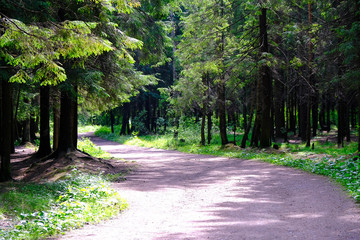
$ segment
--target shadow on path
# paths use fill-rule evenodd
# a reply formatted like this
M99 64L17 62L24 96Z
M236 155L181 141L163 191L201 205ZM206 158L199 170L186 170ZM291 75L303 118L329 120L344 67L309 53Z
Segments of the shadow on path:
M95 226L89 226L66 235L63 239L201 239L356 239L360 239L360 211L353 201L337 186L324 177L310 174L294 169L272 165L258 161L233 159L181 153L176 151L170 151L122 145L91 136L93 142L115 157L137 162L138 168L127 177L127 181L113 185L129 201L130 209L115 219Z

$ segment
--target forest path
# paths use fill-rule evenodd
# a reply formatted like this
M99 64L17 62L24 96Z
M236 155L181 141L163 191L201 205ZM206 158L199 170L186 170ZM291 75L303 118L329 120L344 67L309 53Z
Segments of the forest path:
M115 157L137 162L138 167L127 177L127 181L113 184L122 196L128 200L129 209L116 218L96 225L90 225L68 233L58 239L119 239L123 240L148 239L167 239L171 240L184 239L194 240L205 239L214 239L218 240L231 239L237 240L244 239L360 239L360 210L352 200L346 197L344 192L327 178L284 167L276 166L259 161L235 159L188 154L179 152L122 145L91 136L93 142Z

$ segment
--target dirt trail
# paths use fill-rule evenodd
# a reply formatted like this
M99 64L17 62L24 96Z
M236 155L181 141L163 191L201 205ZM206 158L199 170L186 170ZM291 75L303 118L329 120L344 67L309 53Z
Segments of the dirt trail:
M294 169L271 165L263 162L186 154L180 152L127 146L92 137L93 142L116 157L137 161L139 167L127 177L127 181L113 185L129 203L130 208L117 218L109 221L75 230L61 237L61 239L119 239L123 240L148 239L167 239L171 240L182 239L196 240L201 239L232 240L250 239L360 239L360 210L352 200L348 198L342 190L324 177L310 174Z

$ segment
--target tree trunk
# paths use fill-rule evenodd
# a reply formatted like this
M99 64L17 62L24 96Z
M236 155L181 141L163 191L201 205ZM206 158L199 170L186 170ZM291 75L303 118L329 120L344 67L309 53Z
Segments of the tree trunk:
M21 145L25 145L26 143L31 142L30 131L30 117L28 118L24 121L23 120L22 126L23 124L22 140Z
M39 126L38 128L39 122L39 117L34 116L34 114L31 114L30 121L30 140L31 142L35 142L36 138L37 140L36 134L39 130Z
M275 137L280 138L284 138L285 119L284 116L285 116L284 111L285 110L284 105L284 96L283 98L284 92L284 87L283 83L279 81L275 81L274 98L274 106L275 126Z
M319 94L320 93L316 92L314 98L313 96L312 107L312 128L313 130L312 135L313 137L317 136L317 132L319 119L318 109L319 103Z
M346 133L345 124L346 105L346 104L345 100L340 97L338 104L338 125L337 142L338 146L344 146L344 138Z
M76 146L74 144L74 135L75 137L74 131L75 131L74 127L75 117L74 113L75 113L74 109L73 109L75 105L72 98L71 93L63 89L61 92L61 96L60 119L60 124L59 139L57 151L58 156L64 155L65 154L76 150Z
M205 141L206 143L205 136L205 132L206 116L206 109L205 105L206 107L205 103L202 111L203 115L202 113L201 128L201 139L200 144L203 146L205 146Z
M307 99L305 88L305 86L303 85L301 86L300 87L299 99L298 114L298 120L299 132L299 136L300 136L302 141L306 141L307 137L307 113L308 108Z
M129 130L128 132L129 126L130 110L130 103L126 103L123 105L122 112L122 127L121 125L120 135L124 135L129 134Z
M71 124L72 135L73 145L75 149L77 149L78 135L78 88L77 83L75 80L72 85L75 94L73 95L75 96L70 96L71 98L71 107L72 113L71 117L72 125Z
M272 82L270 70L268 66L264 65L260 69L260 81L259 81L261 88L261 104L260 133L259 137L260 143L261 148L271 147L272 123L271 118L272 96ZM260 28L260 49L261 53L268 53L267 25L267 19L266 15L267 9L262 7L261 11L261 15L259 16Z
M227 136L226 121L226 111L225 100L226 102L225 93L225 86L224 79L221 79L219 84L218 87L218 101L217 106L218 104L219 122L219 128L221 140L221 144L225 146L228 142Z
M296 134L296 113L297 99L296 95L297 96L295 91L289 94L291 94L290 101L289 118L289 129L295 136Z
M109 109L110 118L111 132L114 133L114 124L115 120L113 112L113 109L111 109L110 111Z
M330 132L331 128L331 107L329 101L327 104L327 109L326 107L327 112L326 119L327 132Z
M312 95L311 93L313 92L312 85L312 60L313 56L312 51L313 48L311 40L311 35L309 32L309 36L310 40L309 42L308 57L308 84L311 86L308 86L307 99L307 108L306 119L307 117L306 124L306 146L310 148L311 136L311 115L312 103L311 98L312 100ZM309 26L311 26L312 22L312 20L311 1L309 0L308 3L308 18Z
M50 137L50 130L49 121L50 117L49 90L49 86L41 86L40 89L40 144L39 149L36 155L40 157L48 156L51 152Z
M207 141L209 145L211 142L212 136L211 132L212 128L212 118L213 112L211 111L209 111L207 115Z
M226 112L226 92L225 77L223 72L221 72L219 76L219 81L217 91L217 107L219 118L219 128L221 140L221 144L224 145L228 143L227 134ZM225 45L225 36L223 31L219 34L221 35L218 44L218 56L221 61L223 61ZM223 17L224 15L224 1L220 0L220 16Z
M326 112L325 104L326 103L322 102L320 107L319 118L319 122L321 131L325 131L326 130L325 117L325 110Z
M53 120L54 118L53 127L53 150L56 151L58 149L59 143L60 124L60 107L55 104L54 103L53 110Z
M358 153L360 156L360 82L358 85L358 127L359 125L358 130Z
M2 80L2 97L1 104L2 102L1 121L1 160L0 177L0 181L7 181L12 179L11 175L10 158L11 150L12 128L12 86L7 80Z
M248 139L248 135L250 131L251 127L252 120L254 111L252 110L251 110L249 118L247 122L244 134L242 140L241 144L241 148L245 148L246 146L246 142ZM244 121L245 123L245 118Z

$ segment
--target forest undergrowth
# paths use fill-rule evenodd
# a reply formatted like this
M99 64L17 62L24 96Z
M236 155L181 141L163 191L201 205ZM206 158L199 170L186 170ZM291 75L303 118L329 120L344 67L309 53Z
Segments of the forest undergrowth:
M110 181L116 180L122 177L118 174L95 174L87 173L73 166L69 173L58 180L54 181L30 182L26 181L8 182L0 184L0 240L11 239L44 239L50 236L61 234L68 230L79 227L113 217L123 210L127 208L126 200L122 199L118 193L110 187ZM94 157L110 158L111 156L92 143L88 138L80 140L78 146L80 150L85 152Z
M360 203L360 163L357 151L356 153L357 146L355 142L346 143L343 147L339 147L335 142L331 141L331 133L323 133L312 141L314 147L306 147L305 144L298 141L289 141L292 143L276 143L279 147L279 149L270 148L266 149L250 148L250 147L243 149L233 144L222 147L220 137L214 134L211 144L204 146L200 146L200 130L198 126L194 125L185 127L179 129L177 139L174 138L173 131L169 131L165 134L159 135L151 135L139 136L135 134L128 136L118 136L119 127L115 127L115 133L111 133L110 128L105 126L100 127L95 131L95 135L106 139L124 144L165 149L170 149L188 153L212 155L244 159L253 159L260 160L274 164L296 168L313 173L327 176L341 184L351 197ZM235 142L240 143L242 138L242 134L228 135L229 140L235 140Z

